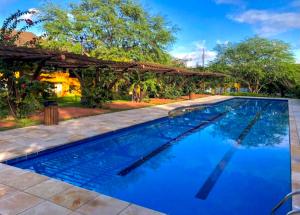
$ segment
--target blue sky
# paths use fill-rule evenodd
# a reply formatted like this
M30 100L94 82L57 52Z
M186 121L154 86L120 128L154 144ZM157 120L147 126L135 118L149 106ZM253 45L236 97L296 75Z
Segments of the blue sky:
M257 34L266 37L284 40L286 42L290 43L295 54L297 61L300 62L300 0L202 0L140 0L145 8L153 13L158 13L166 17L168 21L176 25L180 30L177 34L177 41L170 49L170 53L177 57L187 59L190 66L200 63L202 48L205 48L207 61L213 59L216 53L213 50L217 43L237 42ZM43 1L35 0L0 0L0 22L4 18L18 9L38 8ZM68 2L75 2L70 0L55 0L53 1L64 5Z

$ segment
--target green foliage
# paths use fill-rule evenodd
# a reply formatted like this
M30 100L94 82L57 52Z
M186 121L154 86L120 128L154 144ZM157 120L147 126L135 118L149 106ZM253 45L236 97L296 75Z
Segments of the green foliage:
M2 118L6 117L9 113L7 104L6 99L7 96L5 90L1 89L1 86L0 89L0 118Z
M89 68L87 69L73 72L79 80L81 85L81 104L90 107L101 107L103 103L112 100L113 96L113 88L115 84L119 79L118 75L117 75L110 70L104 69L106 70L99 70L95 68Z
M197 89L196 83L191 81L191 83L190 81L188 85L186 85L185 89L187 92L188 93L195 93Z
M82 105L80 103L80 96L65 96L63 97L53 97L49 99L52 100L53 100L57 102L59 107L82 107Z
M0 82L0 94L1 100L0 104L1 108L1 113L2 117L5 115L9 114L16 118L22 118L27 116L37 110L41 108L40 103L45 95L49 94L48 90L48 85L32 79L33 72L36 68L37 65L33 64L31 65L21 62L8 62L0 61L0 69L1 73Z
M17 126L15 127L25 127L39 124L39 122L31 119L29 118L24 118L16 120Z
M300 99L300 86L297 86L294 90L295 96L296 98Z
M293 88L292 93L294 93L297 98L300 98L300 64L296 64L295 67L295 79L294 90Z
M226 93L223 95L234 96L241 96L256 97L269 97L269 95L267 94L258 93L250 92L237 92L235 93Z
M183 95L183 93L182 89L178 88L179 87L175 85L177 84L167 84L169 85L165 85L164 87L160 92L160 96L161 98L174 99L179 97Z
M17 106L16 112L17 118L24 118L33 113L37 110L39 110L43 107L42 106L39 99L38 101L38 98L31 93L25 96L25 97L18 101Z
M148 73L142 74L136 73L132 73L130 76L129 82L128 92L131 96L134 92L134 89L138 89L138 91L140 91L141 96L141 100L142 100L146 97L157 97L158 95L159 83L155 74Z
M1 118L9 114L16 118L22 118L27 116L41 107L39 99L40 97L45 95L47 86L34 79L34 71L37 71L37 64L29 62L6 60L0 60L0 98ZM33 10L26 11L18 11L6 19L3 24L0 33L0 45L7 46L13 46L18 39L21 33L38 24L43 21L42 19L35 21L34 20L21 18L25 15L31 14L32 15L37 12Z
M101 107L103 103L107 102L111 100L112 100L112 96L111 92L101 87L93 87L91 86L84 89L82 95L82 104L86 106L94 108L95 107Z
M215 48L218 54L216 59L211 66L212 69L229 74L235 79L235 81L244 84L249 88L250 92L258 93L265 90L271 83L284 88L290 80L295 79L293 63L294 65L294 59L289 45L279 40L270 40L258 37L254 37L237 44L220 45Z
M53 4L46 4L43 10L43 17L47 20L44 24L44 29L47 33L48 37L42 44L43 47L65 50L77 53L85 53L103 59L111 60L128 61L132 60L163 63L167 63L171 61L171 56L167 53L167 49L175 39L173 34L177 29L165 21L164 17L151 15L139 4L131 0L112 0L107 1L101 0L81 0L80 2L71 4L66 10Z

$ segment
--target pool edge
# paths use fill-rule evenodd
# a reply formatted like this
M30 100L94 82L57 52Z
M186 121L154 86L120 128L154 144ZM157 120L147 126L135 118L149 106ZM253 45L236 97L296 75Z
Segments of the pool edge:
M270 98L272 100L288 101L289 111L290 139L291 151L290 149L291 157L291 165L292 169L291 174L291 178L292 190L300 189L300 143L299 132L300 126L297 126L297 121L300 125L300 117L295 112L299 112L300 114L300 100L287 99L279 98ZM126 127L119 129L114 130L88 138L89 139L97 137L103 135L108 135L117 131L125 129L130 129L131 127L140 126L154 121L161 120L167 116L163 117L160 117L156 119L150 120L143 123L138 123L131 126ZM56 146L50 147L46 149L41 150L41 151L29 154L26 154L26 156L30 156L36 153L41 153L46 150L58 149L58 147L71 147L72 144L74 144L74 141L69 142ZM221 98L222 102L228 100L235 98L263 99L267 99L269 98L250 97L228 97L230 96ZM300 209L300 198L296 197L293 200L293 208ZM220 102L220 98L213 101L210 101L211 104ZM75 142L87 141L85 137L84 139L76 141ZM0 160L0 171L1 169L1 162L5 162ZM5 160L8 161L13 159L12 158ZM294 107L299 109L295 111ZM100 196L103 194L99 193L97 194ZM77 187L78 186L70 185L73 187ZM128 203L130 208L131 203ZM25 157L22 155L18 157ZM16 156L14 159L18 159ZM158 212L157 214L163 214ZM86 189L80 188L84 190ZM79 144L81 143L76 143ZM17 169L19 168L14 168ZM38 175L40 174L35 174Z
M300 123L300 118L297 112L299 112L300 114L300 104L299 100L289 99L289 112L290 134L290 146L291 168L291 179L292 191L300 190L300 139L299 137L300 129L298 126ZM293 204L293 209L300 209L300 196L294 196L293 199L292 206Z

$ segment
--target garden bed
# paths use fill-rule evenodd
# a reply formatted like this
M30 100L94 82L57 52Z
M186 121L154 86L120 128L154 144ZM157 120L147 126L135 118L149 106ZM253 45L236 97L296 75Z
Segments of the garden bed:
M142 102L138 103L139 102L124 101L120 100L105 104L102 108L90 108L80 107L80 105L75 103L71 103L67 105L65 102L59 102L59 117L60 121L62 121L76 118L97 115L106 113L119 111L133 109L142 108L151 106L155 105L159 105L188 100L188 96L184 96L176 99L164 99L158 98L150 99L146 102ZM7 119L0 119L0 131L10 129L30 126L33 125L40 124L43 122L44 112L39 112L26 119L19 120ZM197 94L196 97L197 98L207 97L208 95Z

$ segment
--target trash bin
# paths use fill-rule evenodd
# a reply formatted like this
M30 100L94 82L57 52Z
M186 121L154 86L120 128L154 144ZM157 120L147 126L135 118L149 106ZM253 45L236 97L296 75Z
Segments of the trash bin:
M196 98L196 94L192 92L190 92L189 95L189 100L197 99Z
M44 103L44 124L47 125L58 125L59 121L58 105L57 102L53 101L47 101L45 102Z

